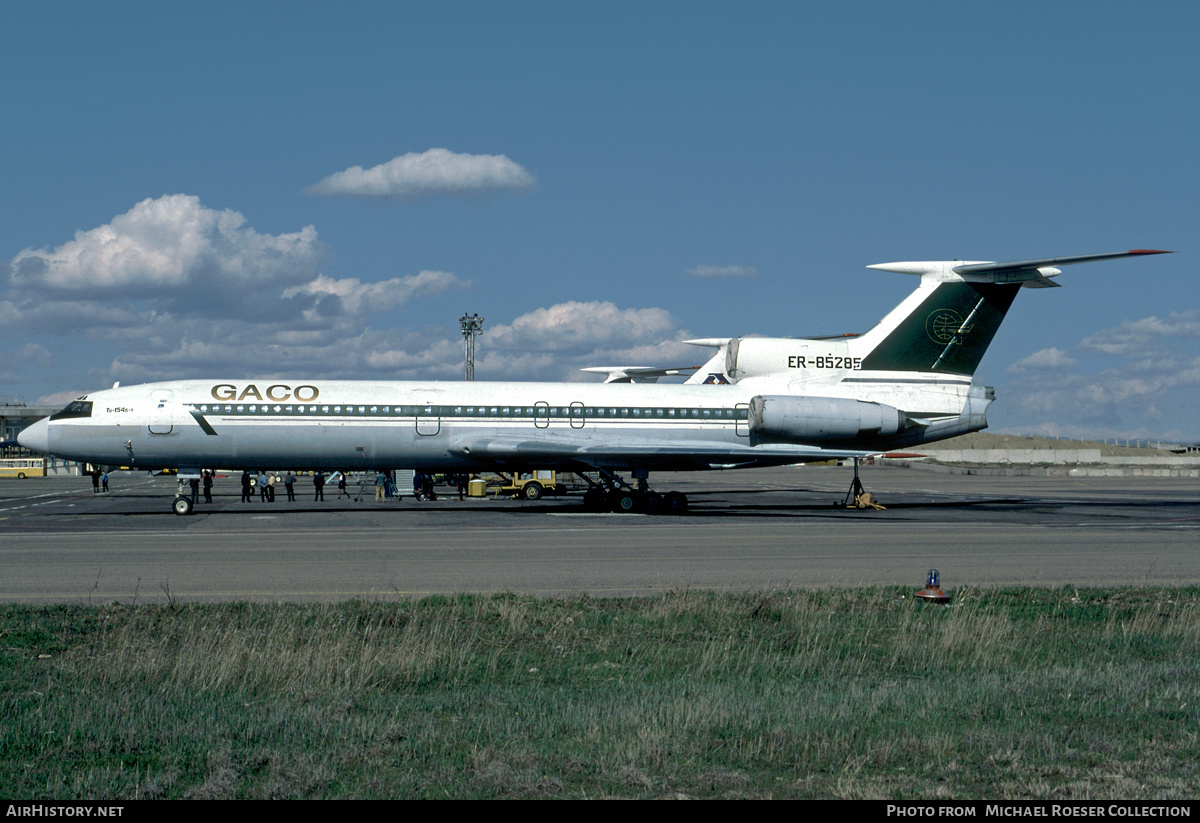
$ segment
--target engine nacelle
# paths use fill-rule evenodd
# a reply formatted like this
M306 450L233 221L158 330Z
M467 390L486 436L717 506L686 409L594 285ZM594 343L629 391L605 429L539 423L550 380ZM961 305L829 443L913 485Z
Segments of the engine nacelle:
M886 436L895 434L903 429L907 421L906 415L896 408L878 403L841 398L798 396L759 396L752 398L749 405L749 428L751 433L806 442L851 440L856 438Z

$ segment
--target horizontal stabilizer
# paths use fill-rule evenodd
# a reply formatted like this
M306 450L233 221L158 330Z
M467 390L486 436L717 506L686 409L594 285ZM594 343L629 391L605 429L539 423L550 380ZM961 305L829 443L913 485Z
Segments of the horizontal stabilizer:
M874 264L867 267L871 269L923 276L932 276L945 281L964 280L971 282L1002 284L1016 284L1033 288L1053 287L1059 285L1048 279L1061 273L1060 266L1138 256L1172 253L1168 251L1148 249L1137 249L1121 252L1000 262L992 261L915 261Z
M960 274L974 274L1025 271L1031 271L1051 267L1137 256L1172 253L1168 251L1145 249L1138 249L1121 252L1038 259L1020 261L977 263L956 266L953 270Z

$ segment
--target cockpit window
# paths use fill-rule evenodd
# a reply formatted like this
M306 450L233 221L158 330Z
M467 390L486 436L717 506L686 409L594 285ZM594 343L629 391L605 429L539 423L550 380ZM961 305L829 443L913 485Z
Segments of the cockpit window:
M86 418L91 416L93 404L91 401L76 400L67 405L68 406L50 416L50 420L57 420L71 418Z

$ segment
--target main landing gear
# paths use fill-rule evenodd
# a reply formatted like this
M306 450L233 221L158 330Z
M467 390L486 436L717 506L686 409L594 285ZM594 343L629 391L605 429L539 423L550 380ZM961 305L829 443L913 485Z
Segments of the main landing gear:
M589 481L591 485L584 495L583 502L585 510L596 512L612 511L618 513L681 514L687 511L688 503L686 495L673 491L664 494L648 489L646 472L635 472L635 476L639 474L637 488L631 487L614 473L600 469L600 483Z

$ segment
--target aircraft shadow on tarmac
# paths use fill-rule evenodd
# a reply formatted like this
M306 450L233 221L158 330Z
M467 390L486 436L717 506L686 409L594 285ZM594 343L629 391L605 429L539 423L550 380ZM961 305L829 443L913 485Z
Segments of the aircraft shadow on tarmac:
M227 499L210 504L198 503L193 516L235 517L394 512L399 515L470 512L519 516L577 514L581 516L649 516L656 520L748 518L859 518L897 521L897 512L904 512L905 519L924 512L975 511L993 514L1073 514L1099 520L1128 518L1133 513L1143 516L1157 512L1165 519L1200 522L1200 503L1193 500L1146 499L1099 500L1081 497L1057 497L1051 500L1033 497L932 498L910 492L885 493L877 500L884 510L861 510L845 504L845 497L831 490L792 487L748 490L695 490L688 493L690 508L682 514L616 515L612 513L584 511L578 498L564 497L536 502L502 500L444 500L428 502L390 500L381 506L366 498L350 502L279 501L268 505L256 500L246 504ZM160 496L123 495L119 492L104 496L115 505L103 511L74 510L55 514L62 517L177 517L161 507ZM1179 516L1190 510L1192 517Z
M498 500L485 502L448 500L428 502L391 501L381 505L365 499L352 502L281 502L275 503L219 501L212 504L197 503L192 516L245 516L353 513L362 512L407 514L468 511L478 513L525 515L567 514L617 516L609 512L590 512L582 510L582 502L571 497L534 503L521 501ZM857 515L866 517L880 512L849 507L827 490L782 488L770 490L702 491L688 493L691 504L686 512L677 514L635 512L630 516L651 516L655 519L700 519L738 517L777 517L798 516L843 517ZM988 498L971 500L929 500L884 502L884 511L909 510L964 509L985 507L1038 506L1038 501L1020 498ZM57 516L94 518L98 516L136 517L147 516L176 518L172 512L163 510L155 496L153 507L111 508L105 511L69 511ZM131 503L148 500L144 495L118 495L106 498L115 502L123 497Z

